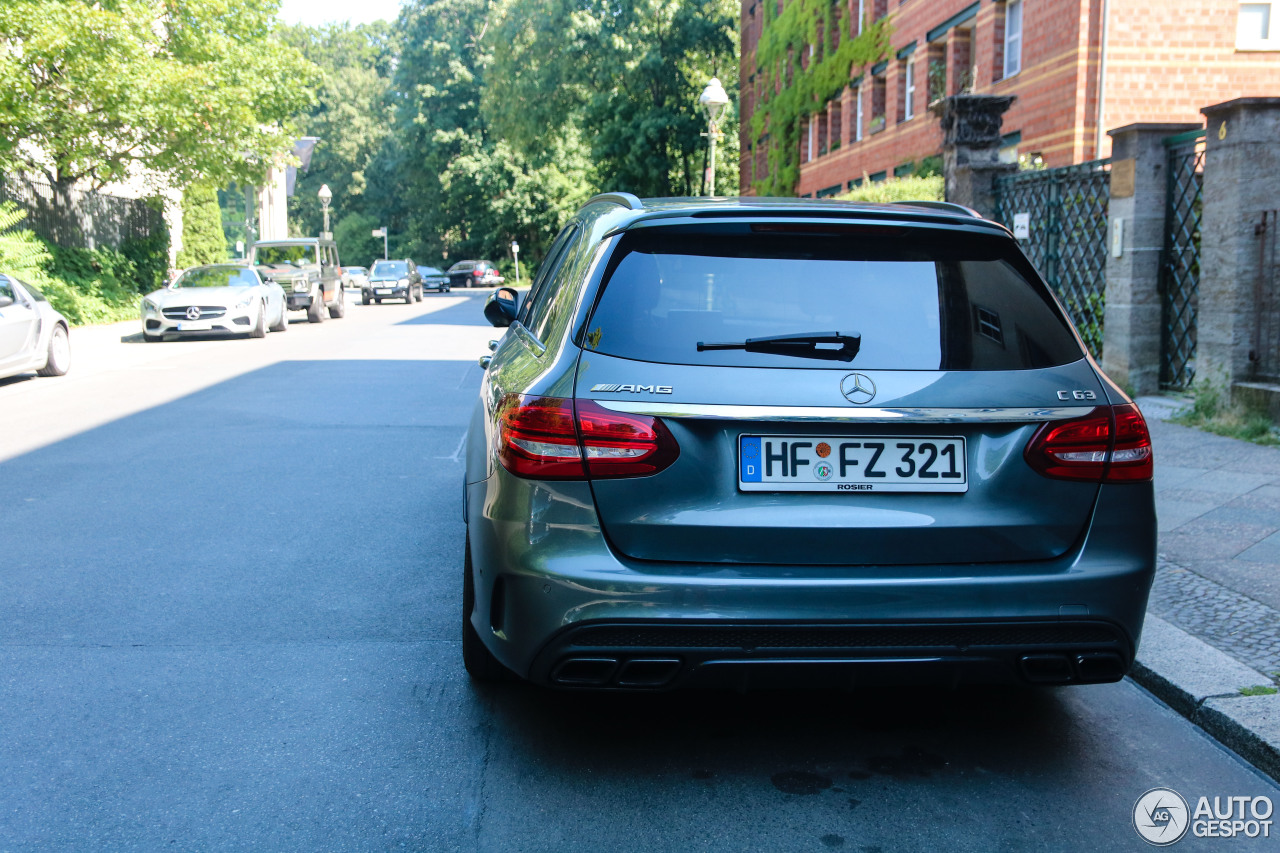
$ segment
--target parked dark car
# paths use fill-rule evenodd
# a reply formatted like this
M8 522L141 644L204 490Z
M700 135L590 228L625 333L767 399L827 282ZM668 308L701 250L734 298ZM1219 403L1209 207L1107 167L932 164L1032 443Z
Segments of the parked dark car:
M423 290L432 290L445 293L450 292L451 284L449 277L439 269L432 267L419 265L417 269L422 280Z
M501 278L490 262L481 260L464 260L456 263L450 267L447 273L451 286L456 288L484 286L501 282Z
M362 304L368 305L371 301L379 304L386 298L403 298L407 304L422 300L422 279L414 262L409 259L375 261L368 274L368 280L362 289Z
M957 206L936 203L872 205L790 199L645 200L615 193L591 200L556 237L524 300L513 288L495 289L484 309L492 323L510 326L490 357L466 441L463 659L473 679L520 678L564 688L655 690L679 686L858 685L880 681L1090 683L1119 681L1134 661L1154 571L1156 534L1150 439L1140 411L1089 356L1061 306L1005 228Z

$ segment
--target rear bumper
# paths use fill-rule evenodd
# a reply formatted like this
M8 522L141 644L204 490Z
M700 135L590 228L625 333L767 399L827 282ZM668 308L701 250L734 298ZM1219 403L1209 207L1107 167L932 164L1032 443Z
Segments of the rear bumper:
M599 529L586 484L525 483L532 494L501 495L502 473L468 486L469 531L477 592L472 624L496 657L518 674L541 684L602 689L649 689L706 684L755 685L775 681L842 685L878 680L1069 683L1119 680L1131 664L1138 644L1155 565L1155 521L1150 483L1102 490L1085 538L1060 558L1043 562L915 566L782 566L646 563L619 557Z
M842 624L838 623L740 623L636 621L577 624L554 635L534 660L529 675L536 682L559 687L597 689L664 689L686 686L746 688L764 686L813 686L846 687L892 683L1011 683L1056 684L1112 682L1124 677L1134 656L1130 640L1117 626L1102 621L1060 621Z

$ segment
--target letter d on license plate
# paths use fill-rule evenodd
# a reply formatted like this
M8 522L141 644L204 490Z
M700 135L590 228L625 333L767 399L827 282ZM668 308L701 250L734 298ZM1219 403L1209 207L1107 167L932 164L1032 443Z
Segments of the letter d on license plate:
M967 492L967 460L965 438L957 436L764 436L742 435L739 439L738 486L742 491L867 492Z

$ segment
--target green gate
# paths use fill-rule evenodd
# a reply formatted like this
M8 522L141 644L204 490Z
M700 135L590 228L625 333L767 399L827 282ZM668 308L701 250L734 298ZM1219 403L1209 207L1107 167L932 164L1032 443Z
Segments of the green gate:
M1161 389L1187 389L1194 379L1197 328L1198 290L1200 269L1202 190L1204 159L1204 128L1170 137L1164 140L1167 153L1167 204L1159 286L1162 305Z
M1022 172L996 179L996 219L1014 231L1025 253L1064 304L1088 348L1096 358L1101 358L1105 301L1105 277L1108 221L1110 160L1104 159L1061 168Z

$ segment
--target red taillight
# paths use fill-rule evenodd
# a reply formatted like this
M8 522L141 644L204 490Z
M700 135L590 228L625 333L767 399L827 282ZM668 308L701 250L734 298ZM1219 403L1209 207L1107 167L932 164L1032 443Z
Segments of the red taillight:
M498 455L504 467L517 476L540 479L582 479L585 475L573 417L572 401L560 398L529 397L509 394L500 402L497 415L498 429Z
M1045 424L1035 433L1023 455L1034 470L1047 477L1098 482L1128 482L1149 481L1153 474L1153 459L1150 438L1145 421L1135 404L1095 408L1090 414L1078 419Z
M504 467L518 476L536 479L585 479L588 471L592 479L648 476L667 468L678 457L679 447L667 427L657 418L611 411L591 401L512 395L503 399L498 412L498 455Z

